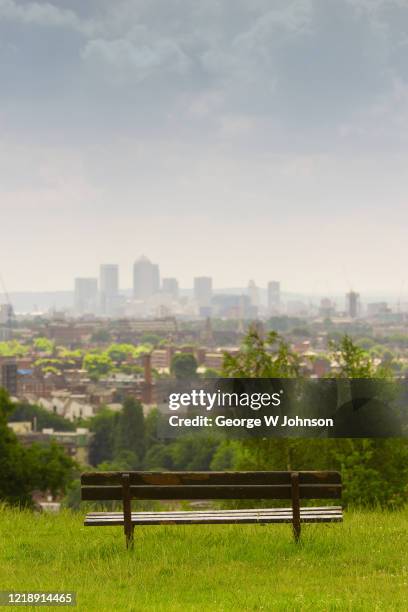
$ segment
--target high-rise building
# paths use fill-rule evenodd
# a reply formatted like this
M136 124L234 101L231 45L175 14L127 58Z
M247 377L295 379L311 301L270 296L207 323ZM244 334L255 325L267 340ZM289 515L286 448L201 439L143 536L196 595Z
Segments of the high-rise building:
M269 313L270 312L278 311L280 307L280 282L276 281L269 281L267 288L267 301Z
M200 315L205 316L209 316L211 313L212 287L212 277L195 277L194 280L194 297L198 305L199 309Z
M98 282L96 278L75 278L75 311L79 314L84 314L95 313L97 309L98 286Z
M157 264L153 264L147 257L143 256L135 262L133 269L133 294L136 299L144 300L159 292L160 284L159 266Z
M17 393L17 363L14 358L10 358L0 357L0 388L5 388L11 396L15 396Z
M13 309L11 305L9 304L0 304L0 325L10 325L13 315Z
M360 297L358 293L353 291L346 294L346 309L347 313L351 318L355 318L359 315L360 309Z
M11 334L13 315L13 309L11 304L0 304L0 341L7 341L11 339Z
M178 297L179 291L179 287L178 282L176 278L163 278L162 281L162 292L170 296L175 299L179 298Z
M108 315L112 313L117 302L119 287L119 267L115 264L102 264L100 267L99 288L101 313Z
M257 308L259 307L259 291L257 286L254 280L250 280L248 284L248 294L250 301L251 306Z
M257 286L254 280L249 280L248 287L247 291L250 305L249 316L254 319L258 317L259 308L260 302L259 295L259 291Z

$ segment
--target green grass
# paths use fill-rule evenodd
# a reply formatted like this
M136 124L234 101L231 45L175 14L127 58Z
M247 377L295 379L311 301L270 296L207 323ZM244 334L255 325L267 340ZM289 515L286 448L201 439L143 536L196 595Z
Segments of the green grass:
M304 526L302 542L297 546L292 540L290 527L286 525L256 526L181 526L141 527L135 530L135 551L126 551L121 527L85 528L82 524L83 515L66 512L56 515L43 515L0 509L0 590L14 590L77 591L78 610L90 611L143 610L166 611L307 610L320 611L341 610L360 611L408 610L408 511L391 513L373 512L347 512L343 524Z

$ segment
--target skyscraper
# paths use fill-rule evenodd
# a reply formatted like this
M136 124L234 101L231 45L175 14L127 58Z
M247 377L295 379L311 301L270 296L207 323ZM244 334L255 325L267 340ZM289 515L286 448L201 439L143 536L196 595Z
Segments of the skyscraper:
M197 303L199 308L199 312L201 316L209 316L211 313L212 287L212 277L195 277L194 280L194 297Z
M11 304L0 304L0 341L7 341L11 339L11 332L13 316L13 309Z
M17 372L18 372L16 359L12 358L0 357L0 388L6 389L10 395L16 396L17 392Z
M136 299L144 300L159 292L160 284L159 267L157 264L153 264L147 257L143 256L135 262L133 269L133 294Z
M176 278L163 278L162 281L162 290L165 294L170 296L175 299L177 299L179 291L179 287L178 282Z
M269 281L267 288L267 295L268 311L271 312L278 311L280 306L280 282L276 281Z
M260 301L259 296L259 291L254 280L250 280L248 284L248 296L250 304L249 314L251 318L256 318L258 317Z
M100 269L99 285L100 289L100 306L102 314L111 314L117 301L119 286L119 269L117 264L101 264Z
M248 294L250 301L251 306L255 308L259 308L259 291L254 280L250 280L248 284Z
M95 313L97 306L98 282L96 278L75 278L75 294L74 298L75 302L75 310L78 314Z
M11 305L9 304L0 304L0 325L9 325L11 322L13 315L13 309Z
M360 297L358 293L353 291L346 294L346 309L347 313L351 318L355 318L359 315L360 309Z

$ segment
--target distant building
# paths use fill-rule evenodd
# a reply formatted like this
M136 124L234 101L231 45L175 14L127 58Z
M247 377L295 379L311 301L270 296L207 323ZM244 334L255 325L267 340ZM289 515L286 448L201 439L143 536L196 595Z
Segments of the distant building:
M100 267L99 289L100 293L100 305L101 313L107 315L112 314L116 305L119 291L119 267L115 264L102 264Z
M176 336L178 329L176 320L173 316L161 319L134 319L122 319L116 322L115 327L115 336L119 343L137 343L140 341L140 337L145 334L156 334L166 336Z
M353 291L346 294L346 311L349 317L355 318L359 315L360 311L360 297L358 293Z
M211 303L213 290L212 285L212 277L195 277L194 280L194 297L198 305L200 316L211 316Z
M170 296L174 299L177 299L179 294L179 287L178 282L176 278L163 278L162 281L162 292Z
M268 310L270 313L279 311L280 305L280 282L276 281L270 281L267 286L267 300Z
M248 284L248 288L247 290L250 306L249 318L254 319L258 317L260 303L259 290L256 285L254 280L250 280Z
M13 316L13 309L11 305L9 304L0 304L0 325L6 325L10 324L11 321Z
M286 304L286 311L288 316L308 316L309 312L308 306L303 301L299 300L288 300Z
M11 331L13 315L13 307L9 304L0 304L0 341L7 341L11 339Z
M386 302L377 302L375 303L371 303L367 304L367 315L371 317L379 316L383 315L388 314L392 311L391 310Z
M251 307L249 295L225 294L218 294L213 297L212 302L215 316L223 318L238 319L251 318Z
M98 286L98 282L96 278L75 278L75 310L77 314L83 314L94 313L97 308Z
M147 257L143 256L135 262L133 269L133 294L135 299L144 300L149 298L159 292L160 284L159 266L157 264L153 264Z
M0 357L0 388L5 388L11 396L17 396L17 363L14 358Z
M328 298L324 298L320 300L319 315L323 318L329 318L335 315L336 310L335 303L333 302Z

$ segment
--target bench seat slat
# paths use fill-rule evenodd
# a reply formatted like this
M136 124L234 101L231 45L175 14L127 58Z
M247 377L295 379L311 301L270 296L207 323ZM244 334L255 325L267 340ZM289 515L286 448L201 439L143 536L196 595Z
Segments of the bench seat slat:
M148 521L146 522L154 521L181 520L187 519L196 520L207 520L208 518L223 519L237 519L237 520L249 518L250 519L281 518L287 518L292 519L292 514L287 513L273 514L262 514L227 515L201 514L194 513L193 515L166 515L162 516L160 513L155 516L145 517L141 517L136 515L132 515L132 519L135 522ZM112 522L120 524L123 524L123 516L109 517L105 516L103 517L87 517L86 520L88 524L101 521L108 524ZM301 518L308 518L312 517L319 518L335 518L342 517L342 513L330 513L326 514L316 513L311 513L307 514L302 514Z
M143 513L133 512L131 516L133 525L191 524L256 523L292 523L292 508L285 509L249 509L243 512L239 511L218 510L199 512L195 511ZM342 521L342 510L338 508L334 510L328 507L325 512L320 508L301 508L300 517L302 523L337 522ZM85 520L85 526L116 526L123 525L123 513L116 512L112 513L101 512L88 514Z
M243 515L247 514L251 515L255 512L260 512L278 514L285 514L292 511L291 508L252 509L246 509L238 510L234 509L216 510L195 510L190 512L197 516L202 514L206 515L210 513L215 513L218 515ZM300 511L306 514L312 511L316 514L341 513L341 507L332 507L314 508L303 507ZM147 517L160 515L163 516L169 515L174 516L179 515L184 516L187 511L153 511L151 512L135 512L140 517ZM91 512L86 515L90 518L107 516L110 517L122 517L124 512L118 511L111 512L107 511L105 512Z

